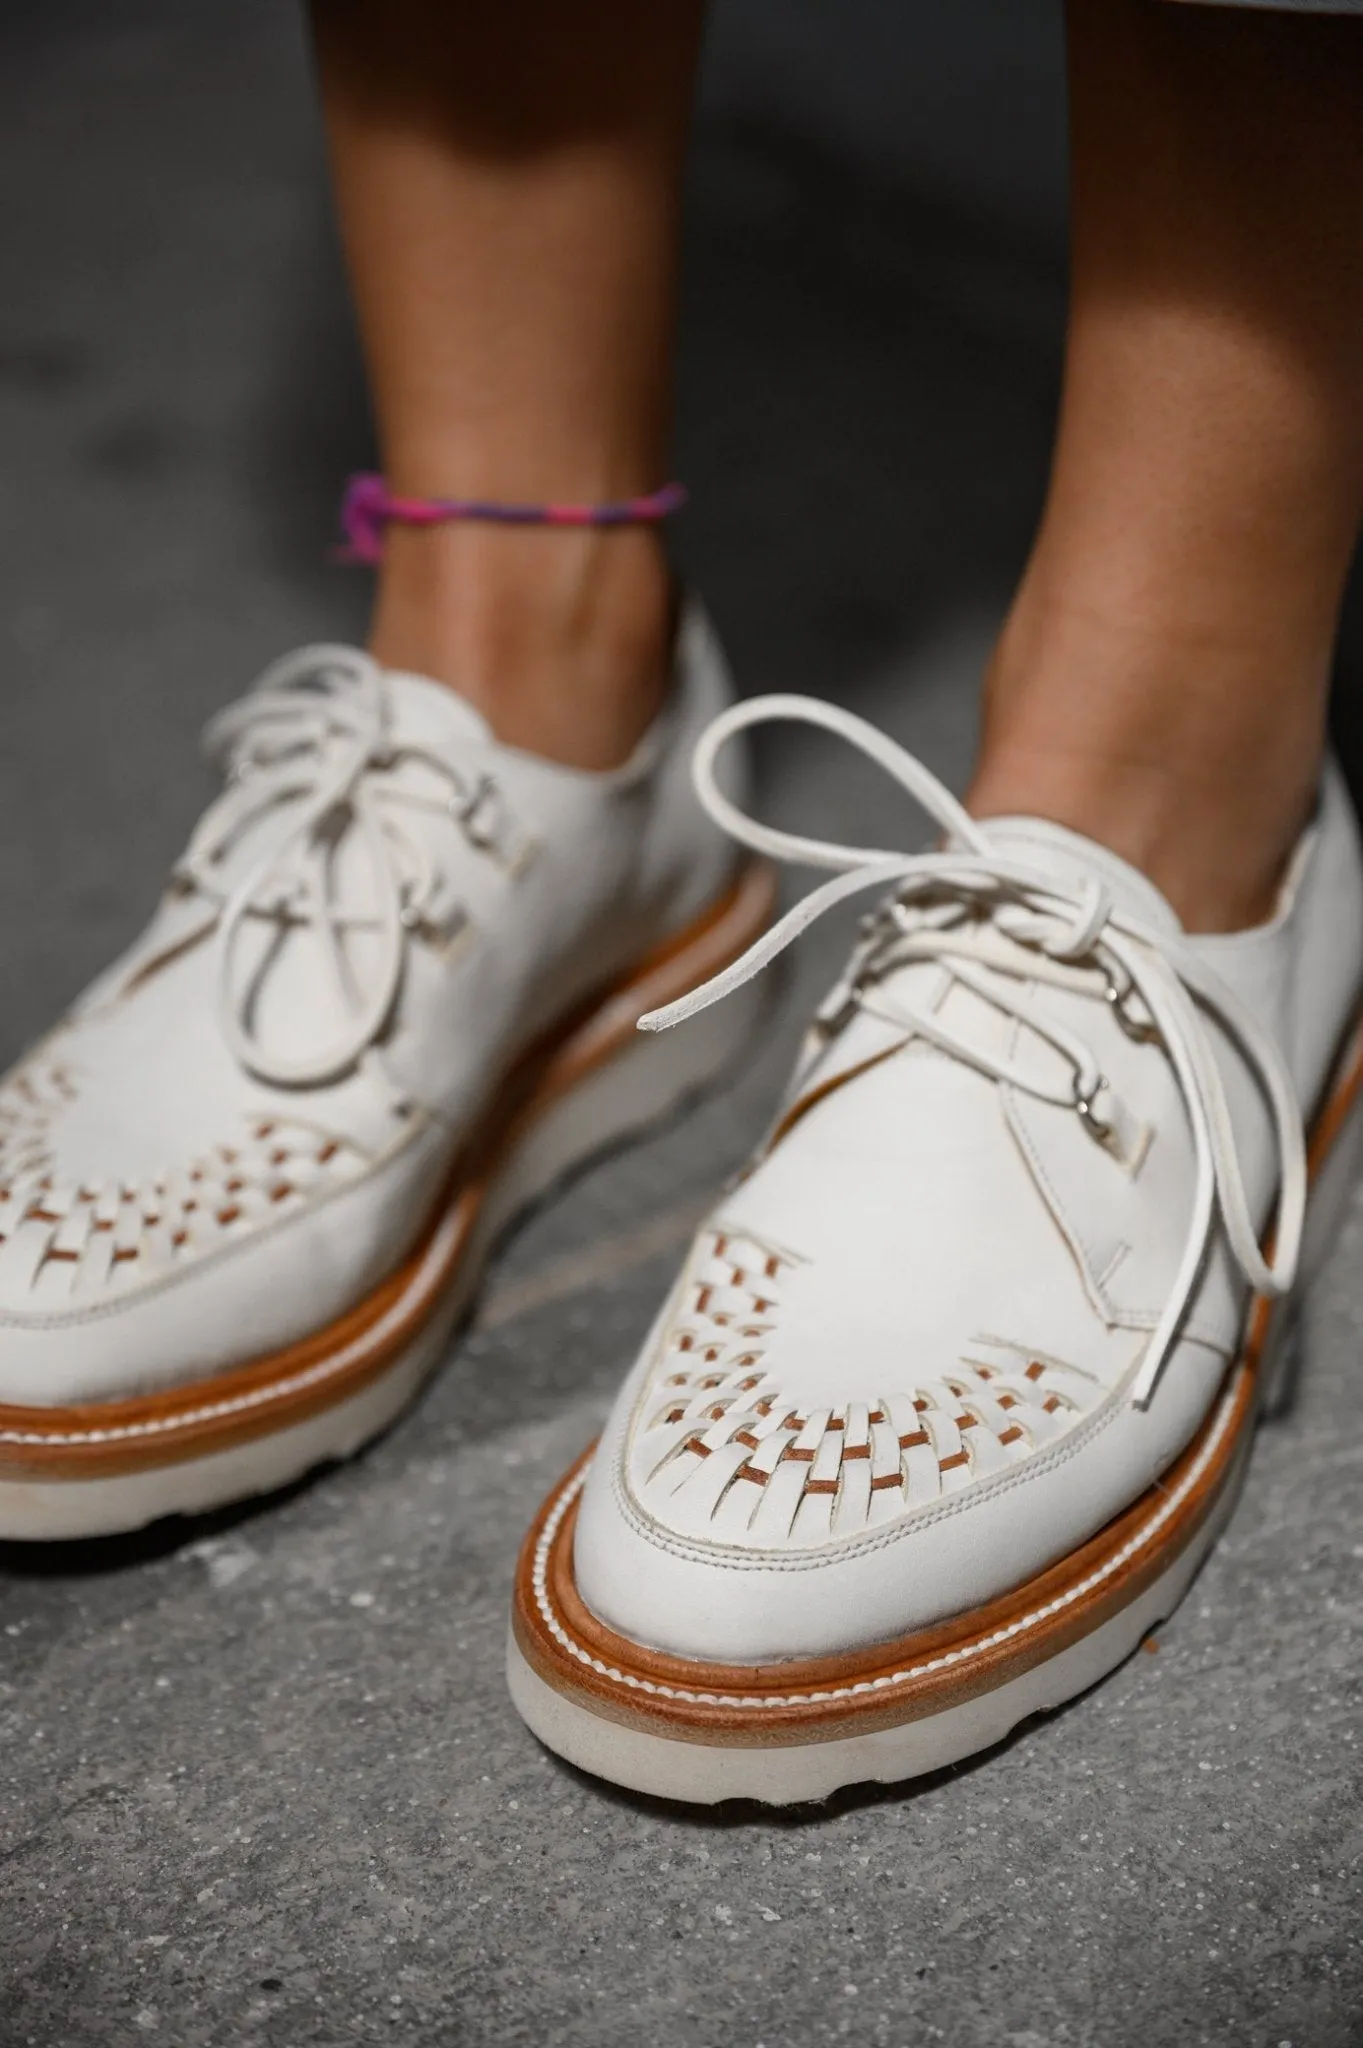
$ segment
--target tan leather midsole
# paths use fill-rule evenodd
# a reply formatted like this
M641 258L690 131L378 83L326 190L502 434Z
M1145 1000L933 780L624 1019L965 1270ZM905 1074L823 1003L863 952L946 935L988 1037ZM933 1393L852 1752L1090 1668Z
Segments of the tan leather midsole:
M729 1747L787 1746L831 1740L928 1717L1000 1685L1059 1653L1125 1607L1170 1568L1235 1481L1247 1453L1259 1400L1259 1367L1271 1306L1261 1299L1252 1310L1243 1347L1198 1435L1152 1488L1084 1545L1021 1587L984 1607L928 1630L846 1656L746 1666L711 1664L651 1651L605 1627L583 1603L575 1585L572 1552L579 1494L591 1456L589 1450L546 1501L521 1550L513 1607L513 1629L521 1654L545 1682L596 1714L668 1739ZM1362 1030L1352 1036L1312 1135L1308 1164L1315 1180L1363 1087Z
M467 1148L434 1218L402 1266L349 1312L306 1340L213 1377L140 1398L50 1408L0 1404L0 1479L77 1480L109 1476L218 1452L246 1438L282 1429L349 1397L399 1359L455 1283L490 1187L513 1148L556 1102L630 1042L639 1016L687 991L737 957L768 923L774 901L775 877L764 863L753 863L701 918L641 962L628 978L538 1043L508 1078L474 1145Z

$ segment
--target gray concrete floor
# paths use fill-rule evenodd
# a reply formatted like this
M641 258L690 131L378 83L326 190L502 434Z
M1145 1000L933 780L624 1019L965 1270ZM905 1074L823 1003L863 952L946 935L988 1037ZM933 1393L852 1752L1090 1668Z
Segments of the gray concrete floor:
M1312 1309L1308 1366L1293 1413L1263 1436L1236 1522L1178 1618L1103 1688L972 1765L905 1793L859 1795L778 1820L743 1808L703 1817L616 1796L545 1756L511 1714L499 1672L507 1591L520 1532L542 1492L593 1431L699 1205L761 1126L802 1004L840 944L831 934L800 963L773 1039L724 1099L591 1176L518 1234L428 1399L371 1454L273 1503L116 1544L0 1556L0 2044L521 2044L770 2048L844 2040L1022 2048L1098 2043L1342 2044L1363 2041L1359 1746L1361 1218L1356 1214ZM134 928L204 793L193 745L200 720L284 645L359 630L363 584L324 561L337 479L367 452L363 403L325 215L314 120L290 18L261 1L19 7L0 22L0 534L0 616L7 708L0 823L7 973L0 982L2 1051L15 1052ZM697 496L682 541L751 687L814 687L878 717L959 784L971 753L974 679L1039 498L1055 379L1060 285L1049 136L1057 118L1053 23L976 1L893 37L875 0L842 13L735 3L721 18L694 174L681 465ZM855 766L798 739L763 756L772 815L893 840L920 827ZM902 55L922 146L902 143L881 58ZM857 100L840 26L881 37L876 77Z

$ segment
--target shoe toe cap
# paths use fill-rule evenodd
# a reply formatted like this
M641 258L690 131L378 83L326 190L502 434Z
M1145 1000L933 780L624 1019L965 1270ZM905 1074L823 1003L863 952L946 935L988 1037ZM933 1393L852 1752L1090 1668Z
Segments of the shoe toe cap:
M734 1666L845 1654L934 1627L1010 1593L1085 1542L1157 1480L1187 1443L1214 1402L1226 1361L1203 1346L1187 1345L1171 1360L1158 1401L1142 1412L1114 1393L1043 1438L1039 1429L1014 1456L984 1424L966 1431L911 1405L902 1430L894 1397L845 1405L843 1413L793 1417L832 1443L812 1459L785 1457L741 1440L757 1432L715 1421L696 1433L685 1419L665 1425L677 1442L641 1453L640 1438L651 1400L627 1389L574 1501L573 1570L576 1594L597 1619L628 1641L669 1655ZM892 1471L891 1439L900 1459L898 1483L876 1488L877 1471ZM933 1461L916 1496L910 1460ZM826 1465L829 1475L821 1491L805 1491Z
M434 1129L374 1168L285 1204L242 1192L240 1216L216 1222L212 1243L182 1250L167 1243L159 1218L123 1240L137 1245L136 1257L117 1258L123 1224L101 1233L92 1207L74 1216L60 1188L38 1201L0 1244L0 1403L35 1408L122 1400L193 1384L320 1336L392 1273L418 1235L437 1191L446 1147Z

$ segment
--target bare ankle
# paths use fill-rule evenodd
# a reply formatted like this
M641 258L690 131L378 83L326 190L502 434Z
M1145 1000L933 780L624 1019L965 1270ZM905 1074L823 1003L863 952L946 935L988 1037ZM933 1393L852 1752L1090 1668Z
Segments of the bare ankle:
M1248 928L1271 915L1285 867L1314 804L1323 747L1323 690L1311 675L1260 671L1254 655L1172 642L1164 646L1077 630L1020 631L1016 614L1001 642L986 698L985 742L968 801L977 817L1032 814L1076 830L1117 852L1156 884L1191 932Z
M458 524L422 530L390 526L375 608L370 648L387 666L416 671L448 684L483 712L499 739L579 768L606 770L626 760L662 706L670 667L674 589L659 537L650 529L591 530Z
M1021 814L1044 818L1078 832L1117 853L1156 884L1189 932L1246 930L1271 916L1288 858L1311 812L1315 779L1255 801L1252 784L1221 785L1216 774L1180 776L1156 761L1114 756L1098 759L1018 748L983 761L969 797L971 813L982 818Z

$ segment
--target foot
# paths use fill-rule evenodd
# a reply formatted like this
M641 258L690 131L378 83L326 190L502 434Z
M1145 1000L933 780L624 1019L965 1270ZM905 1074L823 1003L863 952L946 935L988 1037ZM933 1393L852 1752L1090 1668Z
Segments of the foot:
M841 870L784 929L866 886L891 887L814 1027L772 1138L706 1224L591 1459L555 1490L528 1541L518 1579L511 1672L516 1703L540 1737L575 1763L637 1789L682 1799L806 1800L861 1778L897 1779L952 1762L1095 1681L1176 1603L1232 1500L1270 1353L1282 1340L1294 1277L1317 1256L1349 1162L1340 1134L1363 1072L1354 1022L1363 974L1363 866L1348 797L1331 769L1267 924L1235 935L1191 938L1148 879L1100 844L1036 817L972 820L915 760L849 715L790 698L749 705L723 719L704 756L736 725L771 714L812 718L866 747L918 798L946 834L945 850L899 860L831 847L821 865ZM746 962L676 1011L689 1012L740 985L782 942L782 927ZM726 814L747 845L808 858L811 848ZM1303 1120L1316 1130L1307 1173Z
M310 648L279 663L212 731L228 782L197 828L148 930L0 1086L0 1536L98 1534L279 1484L381 1429L430 1367L494 1228L588 1152L657 1115L705 1076L744 1027L719 1032L692 1056L641 1059L632 1024L643 1008L747 944L766 915L766 879L743 869L695 801L686 770L695 737L727 697L721 656L698 612L679 631L672 700L628 762L608 774L569 768L498 743L477 711L447 688L345 648Z

